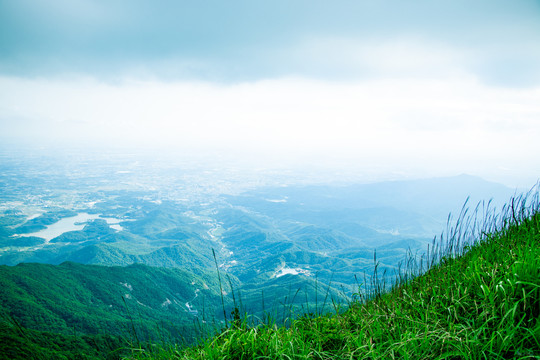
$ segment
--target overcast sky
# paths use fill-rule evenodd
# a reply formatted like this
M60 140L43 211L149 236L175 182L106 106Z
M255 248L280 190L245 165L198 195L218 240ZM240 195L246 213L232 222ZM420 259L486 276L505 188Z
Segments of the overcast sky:
M273 155L275 159L341 164L359 168L376 165L406 175L451 175L465 172L514 185L531 186L540 176L540 7L539 0L362 1L275 0L271 1L13 0L0 0L0 137L7 142L42 142L159 147L227 149L236 153Z

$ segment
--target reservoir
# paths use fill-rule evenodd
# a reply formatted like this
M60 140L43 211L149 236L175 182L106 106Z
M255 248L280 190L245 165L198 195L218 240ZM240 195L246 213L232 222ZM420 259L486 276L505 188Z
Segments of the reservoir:
M120 221L125 221L115 218L109 218L101 217L97 214L80 213L76 216L64 218L55 223L50 225L45 229L33 233L23 234L19 236L34 236L42 238L48 241L66 232L73 231L78 231L83 229L87 221L91 220L100 219L105 220L111 228L120 231L124 229L119 224Z

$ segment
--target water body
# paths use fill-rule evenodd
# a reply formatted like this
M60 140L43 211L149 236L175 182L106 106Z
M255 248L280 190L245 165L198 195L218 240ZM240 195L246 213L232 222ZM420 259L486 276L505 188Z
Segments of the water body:
M48 241L69 231L81 231L89 220L101 219L106 221L112 229L120 231L124 229L119 224L120 221L125 221L115 218L109 218L101 217L97 214L80 213L76 216L64 218L55 223L50 225L45 229L33 233L21 234L21 236L34 236L42 238Z

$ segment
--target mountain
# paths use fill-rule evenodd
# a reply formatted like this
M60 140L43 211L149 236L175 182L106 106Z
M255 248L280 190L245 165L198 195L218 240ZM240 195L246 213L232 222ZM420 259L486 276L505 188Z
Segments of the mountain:
M333 359L391 359L537 359L540 354L540 201L537 193L529 197L518 197L514 208L481 220L488 220L485 228L472 230L461 223L456 229L457 238L440 238L441 253L432 253L433 262L422 265L412 257L408 263L409 267L393 285L392 289L388 290L381 277L373 279L369 291L356 294L345 309L336 306L336 311L330 314L306 313L282 327L275 326L271 318L261 325L253 322L249 316L241 317L218 335L203 341L197 346L178 350L172 346L156 348L142 356L134 351L130 357L149 359L177 358L182 359L264 358ZM475 233L477 237L474 243L464 244Z
M492 199L492 205L500 208L516 191L500 184L490 182L474 176L461 175L452 177L337 186L322 185L274 187L259 188L239 195L227 197L230 203L269 217L283 221L292 220L321 225L335 229L360 225L377 231L398 232L406 235L425 236L431 237L439 233L445 225L449 213L458 215L467 199L469 206L474 206L480 201L488 201Z
M159 341L163 339L192 342L199 336L193 323L199 321L214 319L219 319L220 313L216 307L220 302L219 287L215 274L195 275L191 272L179 269L156 268L143 265L132 265L125 267L104 267L66 262L57 266L44 264L25 263L12 267L0 266L0 304L3 326L14 323L22 329L66 336L96 336L105 334L122 338L125 344L129 341Z
M18 209L7 210L0 218L0 227L5 235L0 238L0 264L13 265L25 262L60 264L66 261L105 266L125 266L133 264L144 264L155 267L178 268L200 275L216 269L212 249L216 251L220 269L239 281L238 289L258 287L263 288L279 274L288 273L307 285L315 279L349 295L353 293L358 277L369 277L375 265L388 272L395 271L408 252L416 253L424 251L433 238L445 229L449 211L459 211L467 198L493 200L497 205L513 193L511 189L472 176L462 175L457 177L347 185L305 185L260 187L234 195L218 194L205 202L180 200L155 201L151 191L104 190L100 192L94 187L88 192L77 190L90 206L77 210L56 207L30 217ZM40 238L42 232L27 232L37 226L56 225L55 219L67 220L73 213L85 220L78 231L66 226L66 231L49 239ZM372 260L376 250L377 258Z
M212 193L193 198L176 197L177 182L170 183L166 199L159 188L114 189L106 177L98 179L108 186L97 185L85 177L67 198L79 200L65 204L64 184L36 203L34 198L19 194L20 202L9 202L13 208L0 213L0 261L4 286L8 291L3 298L6 334L25 343L18 326L39 339L53 338L75 344L87 335L94 341L102 330L131 339L154 341L157 336L174 338L180 326L187 341L193 341L202 321L215 326L211 332L224 326L223 317L236 310L263 319L273 310L276 323L288 322L296 313L325 311L358 292L358 285L374 282L374 271L394 275L409 255L423 253L436 235L445 229L449 211L460 208L469 194L475 199L489 195L497 203L514 193L511 189L469 176L459 176L453 178L347 185L315 185L261 186L237 193ZM191 309L205 309L203 318L194 318ZM29 309L33 317L25 316L20 304ZM130 286L145 291L141 293L130 292ZM172 292L170 286L184 290ZM154 331L158 325L163 331ZM50 232L55 227L61 231Z
M227 315L235 308L261 315L273 313L277 322L282 322L301 308L322 308L325 298L336 299L341 296L336 291L326 288L315 279L307 279L290 275L275 276L262 287L252 285L241 287L239 280L230 275L223 276L221 285L216 273L198 274L175 268L159 268L138 264L120 267L116 266L109 267L66 262L59 265L24 263L14 266L0 266L0 339L4 339L1 346L0 359L55 358L62 356L70 358L116 358L128 348L175 342L189 345L202 337L225 327L223 311L227 309ZM288 307L288 312L284 312L282 307L284 300ZM28 349L36 352L31 354Z

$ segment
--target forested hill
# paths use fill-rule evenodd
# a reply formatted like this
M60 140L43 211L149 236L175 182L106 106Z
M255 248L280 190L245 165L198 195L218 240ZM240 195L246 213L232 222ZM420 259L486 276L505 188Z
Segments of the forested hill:
M107 267L67 262L57 266L44 264L23 263L13 267L0 266L1 347L0 358L29 358L28 350L37 358L59 358L64 355L70 358L78 358L86 354L91 358L104 356L110 352L118 356L120 348L147 341L160 341L191 342L200 335L193 325L201 311L206 311L205 316L211 319L220 315L211 305L220 303L219 288L215 274L197 275L178 269L155 268L144 265L133 265L125 267Z

